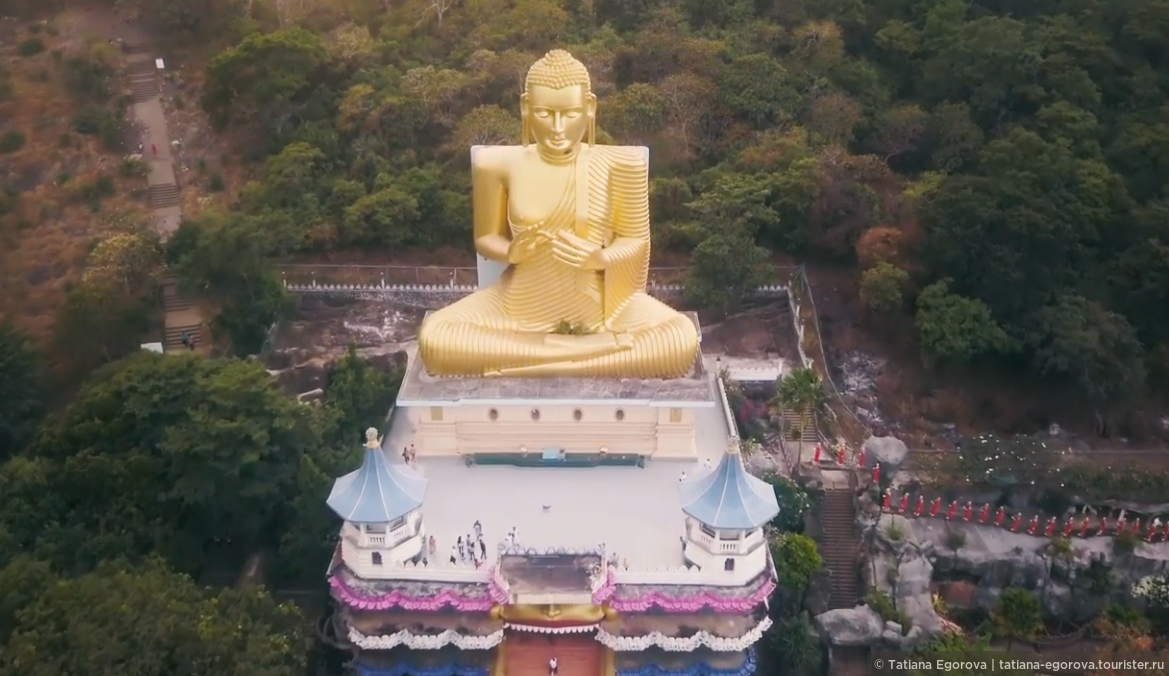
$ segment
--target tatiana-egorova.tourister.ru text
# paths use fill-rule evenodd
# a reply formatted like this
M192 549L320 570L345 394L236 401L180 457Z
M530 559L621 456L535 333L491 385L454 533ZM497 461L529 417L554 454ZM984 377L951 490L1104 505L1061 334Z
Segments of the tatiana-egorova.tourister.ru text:
M953 656L915 656L894 654L875 657L871 660L872 674L897 674L917 671L978 673L1063 674L1102 672L1125 672L1134 674L1144 674L1160 672L1166 668L1166 661L1149 659L1150 655L1138 655L1130 657L1110 656L1106 659L1098 655L1085 656L1081 659L1064 656L1056 660L1010 658L999 655L957 654Z

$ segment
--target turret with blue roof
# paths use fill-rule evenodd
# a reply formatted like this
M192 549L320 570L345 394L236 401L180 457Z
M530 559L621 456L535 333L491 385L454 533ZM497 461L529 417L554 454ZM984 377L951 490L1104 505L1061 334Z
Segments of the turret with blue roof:
M719 464L706 474L680 481L679 488L682 509L687 516L685 558L690 564L705 568L715 562L716 557L727 571L733 570L736 558L752 555L767 556L762 528L780 512L773 488L766 482L750 474L744 465L738 438L732 437Z
M348 535L348 544L356 548L373 550L369 560L372 565L381 565L384 560L404 561L416 558L421 554L423 535L420 512L426 493L428 480L412 468L403 464L391 464L387 459L376 429L367 430L364 459L360 468L337 479L327 499L327 505L347 523L342 544Z

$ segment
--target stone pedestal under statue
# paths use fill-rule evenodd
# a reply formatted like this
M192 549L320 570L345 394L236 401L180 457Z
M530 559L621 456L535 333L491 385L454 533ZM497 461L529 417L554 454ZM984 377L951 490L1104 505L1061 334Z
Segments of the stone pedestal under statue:
M411 360L398 397L395 424L410 425L418 457L491 454L524 454L554 462L558 453L567 457L603 454L679 459L696 457L695 424L697 410L717 407L716 374L705 371L700 354L690 372L682 377L666 379L640 379L560 376L544 377L431 376L418 356Z

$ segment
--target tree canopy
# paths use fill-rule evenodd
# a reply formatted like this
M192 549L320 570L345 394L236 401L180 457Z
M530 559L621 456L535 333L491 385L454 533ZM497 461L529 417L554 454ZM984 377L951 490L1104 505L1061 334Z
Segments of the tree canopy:
M926 361L962 364L975 360L1030 366L1033 376L1065 381L1103 409L1169 366L1169 326L1154 309L1169 303L1169 237L1163 155L1169 150L1169 87L1159 75L1162 33L1158 0L1134 0L1119 9L1060 0L1011 9L992 1L730 2L714 8L687 1L565 3L560 0L359 0L341 7L274 2L275 15L224 15L176 16L173 2L154 0L147 9L164 30L214 37L247 34L210 60L201 104L218 123L263 130L244 155L261 161L227 218L242 232L263 233L265 256L279 257L364 248L469 246L468 145L517 141L517 94L527 67L549 47L564 46L589 65L600 104L599 138L651 147L654 228L657 246L690 256L686 295L696 303L731 310L751 286L765 281L771 253L857 266L863 299L875 313L912 315ZM276 306L265 299L257 318L277 317Z

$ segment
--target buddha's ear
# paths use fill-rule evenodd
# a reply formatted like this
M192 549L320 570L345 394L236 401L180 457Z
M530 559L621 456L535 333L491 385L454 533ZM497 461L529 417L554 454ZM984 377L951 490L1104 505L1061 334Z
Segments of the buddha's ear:
M531 137L530 122L530 102L528 94L525 91L520 98L521 126L521 145L525 147L529 145Z
M597 96L591 92L586 95L586 109L588 115L595 116L597 111Z

